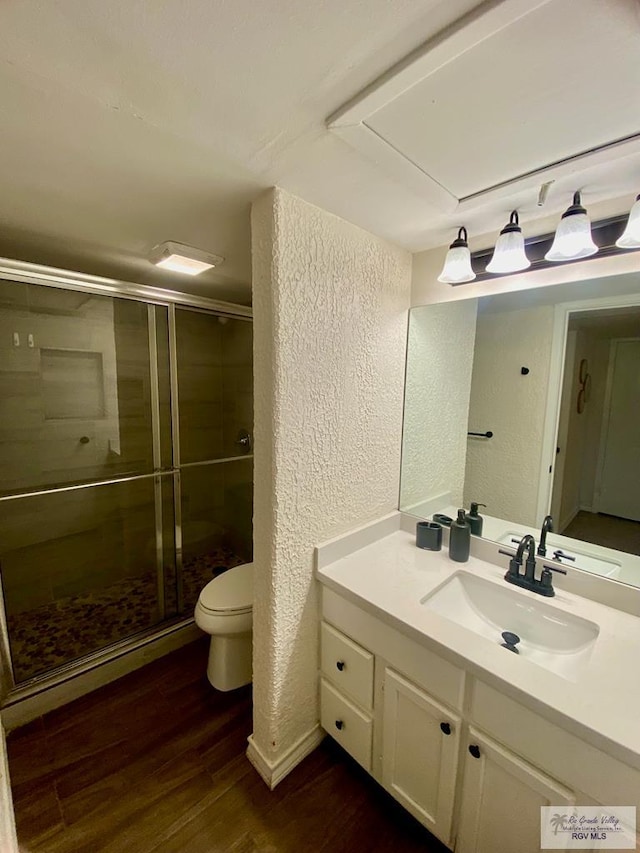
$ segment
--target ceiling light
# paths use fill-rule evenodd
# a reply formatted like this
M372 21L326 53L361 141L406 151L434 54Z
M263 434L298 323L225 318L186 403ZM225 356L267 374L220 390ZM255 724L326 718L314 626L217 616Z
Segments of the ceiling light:
M573 199L573 203L564 213L555 233L554 241L549 251L544 255L547 261L559 262L589 257L599 251L592 238L590 221L586 209L581 205L581 192L575 192Z
M195 276L222 263L224 258L197 248L171 241L167 241L158 245L151 251L150 261L161 268L188 275Z
M509 222L501 231L494 250L493 257L485 269L491 273L509 273L516 272L529 268L531 263L525 254L524 239L517 211L512 211Z
M616 241L616 245L620 248L640 248L640 195L638 195L633 206L632 206L624 232Z
M443 283L454 284L458 284L472 281L477 277L471 266L471 260L466 228L461 227L458 232L458 236L450 246L446 257L443 269L437 280Z

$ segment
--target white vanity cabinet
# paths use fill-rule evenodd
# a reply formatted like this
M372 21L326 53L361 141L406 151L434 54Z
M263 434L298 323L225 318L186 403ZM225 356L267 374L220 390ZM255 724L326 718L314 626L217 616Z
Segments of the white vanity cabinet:
M450 842L459 750L461 723L460 717L446 708L394 670L386 667L384 673L382 725L382 781L385 788L435 835L445 843Z
M640 771L587 742L517 701L329 589L323 588L321 717L322 727L345 747L397 800L446 845L460 853L537 852L540 848L540 806L569 807L573 804L634 805L640 810Z
M461 717L423 689L384 663L382 659L324 620L321 624L321 664L320 699L322 727L399 801L435 835L445 843L450 843L461 730ZM462 696L459 681L463 673L442 660L433 672L433 686L439 695L445 694L455 701ZM419 666L411 641L401 638L410 645L402 650ZM377 750L374 755L374 727L378 727L375 740ZM384 637L385 631L381 625L378 635Z
M474 728L470 726L465 749L463 780L460 802L460 814L456 849L457 853L495 853L499 851L517 851L521 853L540 853L540 806L570 805L577 801L573 793Z

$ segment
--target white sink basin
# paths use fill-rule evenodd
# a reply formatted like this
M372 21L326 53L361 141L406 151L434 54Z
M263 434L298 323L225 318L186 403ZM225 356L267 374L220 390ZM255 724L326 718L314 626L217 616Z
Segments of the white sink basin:
M531 661L570 680L576 680L589 658L600 629L595 623L565 612L512 587L488 581L466 572L456 572L448 581L420 601L430 610L450 620L499 646L503 643L502 632L509 631L521 637L517 647L521 658ZM504 649L504 654L513 654L509 649Z
M606 577L616 577L621 569L621 563L584 553L573 548L567 548L560 544L553 536L548 536L546 546L547 554L546 558L537 557L538 560L554 560L554 551L561 551L563 556L574 559L565 559L561 555L557 561L565 565L585 570ZM507 545L515 550L523 535L510 530L498 539L498 543Z

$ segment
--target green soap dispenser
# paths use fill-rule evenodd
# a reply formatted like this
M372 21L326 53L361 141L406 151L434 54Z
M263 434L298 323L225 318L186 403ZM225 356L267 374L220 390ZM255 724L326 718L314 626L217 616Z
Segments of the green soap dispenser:
M483 527L483 517L478 514L478 506L486 507L486 505L478 502L471 502L470 506L470 510L465 516L470 528L472 535L481 536Z
M471 530L466 518L466 514L464 509L459 509L457 519L451 523L449 538L449 558L457 562L465 562L469 559L470 547Z

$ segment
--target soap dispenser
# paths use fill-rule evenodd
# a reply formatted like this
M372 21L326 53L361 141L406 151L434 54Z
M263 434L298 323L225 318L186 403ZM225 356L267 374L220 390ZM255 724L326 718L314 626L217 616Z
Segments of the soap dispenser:
M457 562L465 562L469 559L470 547L471 530L466 518L466 514L464 509L459 509L456 520L452 522L449 537L449 558Z
M470 528L471 534L477 536L481 536L483 527L483 517L478 514L478 506L486 507L486 505L478 502L471 502L470 506L470 510L465 516Z

